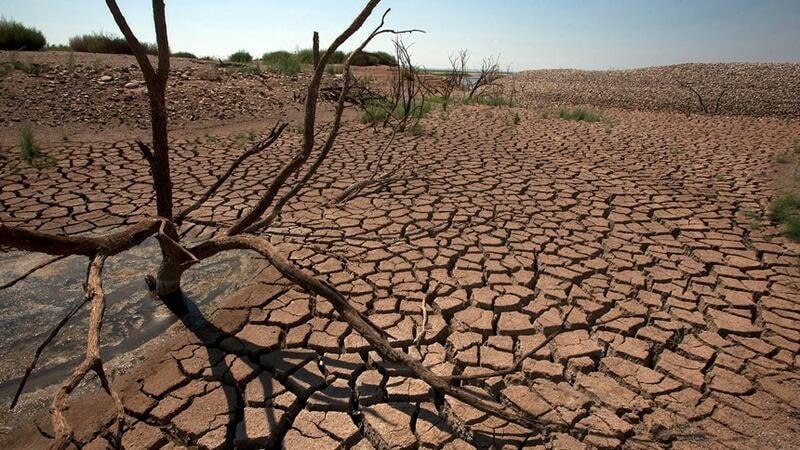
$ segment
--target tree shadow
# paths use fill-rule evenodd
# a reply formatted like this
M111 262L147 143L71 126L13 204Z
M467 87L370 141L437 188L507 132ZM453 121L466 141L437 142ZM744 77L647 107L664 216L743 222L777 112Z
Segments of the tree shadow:
M206 357L211 369L211 379L201 374L197 378L184 374L189 379L221 382L226 399L229 419L226 428L224 448L238 447L278 448L283 436L306 401L307 397L286 385L285 380L304 367L306 363L320 357L319 352L302 349L289 349L266 347L242 338L213 324L189 297L182 294L161 300L180 321L206 351ZM297 397L287 410L273 404L274 397L283 393L274 391L273 378ZM256 420L245 420L245 408L249 406L267 413L254 415ZM238 373L250 371L251 375L239 380L233 372L233 365L238 360L247 367L237 367ZM270 367L261 363L261 356L274 354ZM263 399L263 403L245 396L246 388L248 394ZM260 380L259 392L253 392L255 380ZM285 336L287 329L281 328L281 333ZM283 414L275 414L279 408ZM248 325L247 319L241 327ZM229 359L232 354L236 359Z

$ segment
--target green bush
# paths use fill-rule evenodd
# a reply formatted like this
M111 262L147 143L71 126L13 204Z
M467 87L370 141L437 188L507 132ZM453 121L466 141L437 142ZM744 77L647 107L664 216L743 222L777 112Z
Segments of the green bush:
M343 74L344 72L344 68L343 64L328 64L326 67L326 73L330 75L334 75Z
M396 66L397 64L395 57L386 52L366 52L362 51L354 56L351 63L355 66L370 66L383 65Z
M37 146L34 140L34 134L30 125L24 125L20 131L19 143L20 153L20 157L28 163L41 156L40 148Z
M384 122L387 118L388 114L387 108L380 104L371 104L366 106L361 116L361 122L367 124L372 124Z
M312 65L314 61L313 56L313 49L308 48L302 49L295 52L295 55L299 63L303 64ZM339 64L345 63L346 55L343 51L338 50L333 53L329 59L328 63ZM327 49L320 49L320 55L324 54Z
M295 57L291 52L281 50L277 51L264 53L262 57L262 61L267 64L276 64L291 59L295 59Z
M226 72L231 75L235 74L258 75L262 75L261 65L257 62L254 64L244 64L239 65L229 66L225 68Z
M297 57L293 54L286 51L277 51L266 53L262 56L262 60L269 71L286 75L297 75L301 70L301 65Z
M302 49L296 51L294 55L298 62L305 64L313 64L313 49Z
M70 51L72 50L69 45L65 44L48 44L45 48L45 50L50 51Z
M795 242L800 242L800 195L792 194L784 194L774 199L769 206L768 216L771 222L775 224L782 224L784 227L784 235Z
M598 113L582 108L576 108L571 110L565 109L559 110L558 117L567 120L591 122L597 122L601 121L601 117Z
M92 53L119 54L133 54L127 42L124 38L102 33L92 33L83 35L73 36L69 41L69 46L74 51ZM156 45L151 43L141 43L147 53L154 55L158 53L158 49Z
M393 110L390 102L386 100L380 100L371 102L365 106L361 116L362 123L377 123L384 122L390 114L392 118L402 119L404 115L404 105L397 105ZM429 102L418 103L412 100L409 111L410 111L409 118L412 120L417 120L427 115L432 109L432 104Z
M333 53L328 62L330 64L342 64L346 61L347 55L342 51L338 50L334 52Z
M20 23L2 18L0 21L0 49L5 50L24 50L33 51L42 49L46 44L46 40L43 34L37 29L27 27Z
M193 53L182 51L178 52L174 52L171 56L177 58L184 58L197 59L196 55L193 54Z
M244 50L240 50L232 54L227 59L232 62L243 63L251 62L253 59L250 53Z

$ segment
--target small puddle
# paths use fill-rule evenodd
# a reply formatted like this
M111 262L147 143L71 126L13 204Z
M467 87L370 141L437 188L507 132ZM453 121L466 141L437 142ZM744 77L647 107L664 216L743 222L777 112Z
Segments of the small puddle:
M51 330L77 302L82 300L88 257L72 256L42 269L10 288L0 292L0 406L8 403L36 349ZM117 355L133 350L165 330L178 319L162 304L149 295L144 279L146 274L155 272L160 258L157 241L152 238L125 253L108 258L103 271L103 283L107 304L101 340L103 358L107 361ZM228 252L209 259L189 270L182 276L185 295L201 309L213 307L217 299L244 286L252 277L261 263L252 253ZM86 304L44 352L26 387L28 392L62 381L84 355L87 319L90 308ZM17 277L38 263L48 260L52 256L22 252L0 253L0 284Z

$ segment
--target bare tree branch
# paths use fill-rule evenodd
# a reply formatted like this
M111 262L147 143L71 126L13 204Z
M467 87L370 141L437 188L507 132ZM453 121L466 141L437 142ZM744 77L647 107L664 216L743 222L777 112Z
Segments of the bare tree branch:
M116 0L106 0L107 5L134 55L143 74L149 98L153 147L150 158L145 155L150 164L156 201L157 214L161 217L171 220L173 204L172 193L172 185L169 162L169 155L166 101L165 97L170 65L169 61L170 55L167 36L167 28L163 0L152 0L153 15L158 47L158 71L154 69L144 48L135 36L118 6Z
M282 124L277 124L270 132L268 136L252 145L249 149L242 153L230 166L225 173L221 175L213 185L199 198L191 205L176 215L174 222L179 225L189 214L197 209L201 206L218 191L218 190L230 177L241 164L250 157L258 154L273 144L280 136L288 124L287 122Z
M104 371L100 351L100 331L105 310L105 297L103 292L101 275L106 255L101 253L93 257L89 269L86 282L86 298L92 307L88 323L88 328L86 342L87 347L84 359L74 371L72 375L60 388L54 398L51 409L52 421L55 437L53 448L63 449L68 447L74 432L63 414L67 406L69 396L91 370L97 373L103 387L112 398L117 406L117 412L118 430L120 430L124 419L124 412L120 398L110 387Z
M472 98L477 93L479 89L484 89L495 84L496 81L501 78L499 62L499 57L494 57L490 56L482 61L481 69L476 80L471 83L468 98Z
M352 77L351 67L353 59L377 36L384 32L399 33L392 30L382 30L385 20L391 9L387 9L382 16L380 23L370 34L347 58L343 67L343 85L336 106L333 123L327 138L318 156L300 181L295 184L274 206L269 216L249 227L246 231L251 233L270 226L280 214L283 207L291 198L295 197L313 176L326 158L334 144L337 137L340 133L341 120ZM401 31L402 34L411 31ZM395 138L393 133L392 140Z
M302 148L292 159L285 164L256 205L227 231L228 236L232 236L240 233L256 222L271 205L279 190L283 186L290 175L299 170L309 157L314 147L316 114L317 101L321 82L325 68L331 55L351 36L360 28L380 1L378 0L370 0L361 12L347 29L338 36L322 55L309 84L305 102L304 128Z
M713 114L716 115L719 113L720 102L722 98L727 91L727 89L723 88L720 92L716 99Z
M144 77L146 83L152 83L155 78L156 73L149 59L146 51L131 29L115 0L106 0L106 3L116 23L126 40L143 73Z
M320 60L319 37L319 33L316 31L313 32L312 41L313 63L313 67L316 68L319 64Z
M703 113L708 114L708 109L701 94L690 84L688 83L680 83L680 85L688 89L693 93L694 93L697 98L703 112Z
M472 392L451 385L447 379L437 375L417 360L411 357L406 353L392 347L379 328L372 324L353 307L341 293L331 286L302 271L278 253L269 242L262 238L250 235L240 235L209 240L194 247L190 250L202 260L222 251L238 249L248 249L256 251L263 256L280 272L288 279L309 292L323 297L330 302L341 318L370 343L377 352L386 360L404 365L417 377L441 393L452 396L482 411L527 427L544 427L561 426L522 415L509 408L481 397Z
M110 254L115 254L139 244L147 238L157 232L162 221L161 219L147 219L130 226L120 232L94 237L57 235L7 226L0 223L0 245L28 251L57 255L78 255L91 256L99 252Z

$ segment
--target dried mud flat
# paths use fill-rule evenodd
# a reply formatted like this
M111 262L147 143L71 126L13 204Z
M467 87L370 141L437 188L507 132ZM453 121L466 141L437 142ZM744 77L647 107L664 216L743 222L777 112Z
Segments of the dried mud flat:
M393 336L393 341L443 376L506 368L549 335L558 335L511 375L468 382L474 390L554 424L555 431L529 430L486 415L448 396L441 396L397 366L385 362L321 300L296 291L269 267L262 268L249 286L219 301L222 307L190 316L150 350L142 363L121 371L115 380L130 415L122 441L125 448L199 447L372 448L797 448L800 444L800 281L798 246L782 239L774 226L751 226L780 187L776 152L789 150L800 133L800 122L791 118L715 117L608 109L614 127L542 117L537 109L457 107L446 118L437 113L424 120L425 134L401 136L384 165L402 164L401 178L340 205L331 205L330 198L372 170L385 135L368 130L343 133L316 182L287 208L282 221L270 231L273 242L295 261L350 295L352 303ZM3 222L67 234L109 231L148 213L149 193L145 168L128 136L103 141L51 143L47 150L57 161L56 167L4 175L0 189ZM197 135L175 140L175 192L201 192L246 142L246 137ZM247 177L230 186L196 217L203 221L230 222L257 197L258 180L275 172L300 138L289 132L278 147L240 169ZM107 448L113 412L102 394L90 393L74 402L69 413L76 426L75 446ZM45 446L50 423L45 414L0 437L5 448ZM182 228L188 236L201 238L216 229L196 222ZM17 150L8 143L1 153L10 156ZM512 112L520 114L520 125L512 125Z

